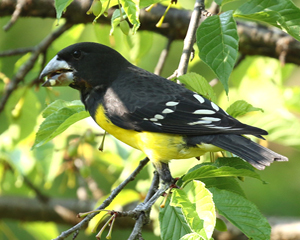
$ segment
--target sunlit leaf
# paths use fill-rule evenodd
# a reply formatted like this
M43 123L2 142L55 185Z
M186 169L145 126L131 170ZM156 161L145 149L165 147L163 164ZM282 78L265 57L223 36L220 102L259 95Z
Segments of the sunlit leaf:
M164 208L160 208L159 216L159 220L161 233L161 239L177 240L181 238L183 236L187 234L192 232L188 224L187 223L180 207L176 207L170 206L170 199L167 199L167 200L166 204Z
M45 111L47 116L42 124L41 124L36 136L35 142L32 148L35 148L40 146L51 140L58 135L64 131L70 126L76 122L85 118L89 116L89 112L86 112L85 108L82 103L79 103L79 101L74 101L69 103L63 104L61 100L59 101L55 102L48 107ZM57 102L57 106L56 107L56 102ZM55 111L53 110L58 109Z
M263 109L254 107L250 104L243 100L238 100L229 106L226 111L227 111L228 114L235 118L241 115L243 115L249 112L255 111L259 111L263 112Z
M216 102L217 100L216 96L214 91L205 78L198 74L194 73L188 73L179 77L178 78L180 81L182 83L189 89L202 95L213 102Z

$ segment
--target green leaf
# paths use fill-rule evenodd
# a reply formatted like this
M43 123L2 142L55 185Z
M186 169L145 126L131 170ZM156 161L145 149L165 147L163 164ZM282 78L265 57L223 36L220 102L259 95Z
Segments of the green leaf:
M248 237L254 240L261 240L270 239L271 228L266 218L262 215L254 204L245 198L239 195L229 191L223 190L216 188L208 188L213 195L213 199L219 214L227 218L231 223L237 227Z
M200 238L200 235L203 239L207 239L206 232L205 234L204 227L204 222L199 216L196 211L196 207L194 203L191 202L188 198L188 197L184 191L180 189L174 189L171 196L171 200L170 205L174 207L180 207L186 222L187 222L192 231L197 233Z
M59 109L70 106L79 106L83 105L81 101L79 100L75 100L71 102L68 102L64 100L58 99L60 100L57 100L48 105L44 110L42 114L43 118L47 118L50 115L58 111Z
M55 7L56 11L57 15L56 13L56 18L59 20L61 17L64 10L65 12L65 9L74 1L72 0L55 0Z
M265 0L252 0L248 1L235 11L234 16L237 17L249 20L260 21L270 24L281 29L285 31L299 41L300 39L300 24L299 26L300 18L300 9L296 7L292 1L288 0L271 0L273 1Z
M232 11L228 11L218 15L212 16L207 18L200 26L197 30L197 43L199 50L199 57L211 68L223 85L226 92L228 95L228 80L230 75L232 71L237 57L238 51L238 37L236 24L232 16Z
M124 10L127 16L129 21L132 23L133 27L133 33L137 33L136 32L140 25L139 18L139 10L140 12L139 5L139 0L120 0L120 4L121 3Z
M216 102L217 100L215 93L213 89L209 84L205 78L198 74L194 73L188 73L179 77L178 78L180 81L182 83L189 89L200 94L213 102Z
M183 190L179 189L173 189L170 205L176 208L181 208L184 218L189 227L194 234L187 233L183 239L192 239L196 236L199 237L196 239L210 239L212 235L214 229L216 216L215 215L215 209L211 193L207 190L202 182L198 181L193 181L188 184ZM193 238L188 237L193 236Z
M76 122L85 118L89 116L89 112L86 112L85 108L82 103L78 101L74 101L67 103L66 101L64 105L64 103L60 100L53 103L46 108L43 115L46 117L43 123L41 124L36 136L35 142L31 149L33 149L42 145L46 143L64 131L70 126Z
M246 197L246 196L238 181L236 177L212 177L214 178L209 178L201 179L201 180L204 184L205 182L206 188L217 187L218 189L222 189L233 192L240 195L244 197Z
M216 222L216 216L215 207L213 202L212 195L205 187L205 185L203 182L197 181L194 180L185 186L183 190L187 194L188 198L191 203L195 204L196 208L196 211L199 217L203 222L205 233L205 234L209 240L212 236L213 232ZM186 211L184 208L183 212L185 216ZM192 228L193 231L197 232L196 230ZM191 227L192 225L188 222ZM193 222L193 224L197 224L195 223ZM199 226L196 227L199 228ZM200 231L199 234L201 233Z
M263 112L263 110L262 108L258 108L254 107L250 104L243 100L238 100L229 106L226 111L227 111L228 114L235 118L241 115L243 115L249 112L255 111L259 111Z
M167 199L166 203L164 208L160 208L159 216L159 220L161 233L161 238L164 239L173 240L177 240L181 238L183 236L187 234L192 232L190 228L186 222L181 209L182 208L170 206L170 199Z
M239 158L218 158L216 162L212 164L206 163L197 165L191 169L190 170L182 179L183 181L187 182L195 179L199 179L215 177L240 177L242 176L255 178L261 180L261 178L253 169L250 164L246 163L246 162Z

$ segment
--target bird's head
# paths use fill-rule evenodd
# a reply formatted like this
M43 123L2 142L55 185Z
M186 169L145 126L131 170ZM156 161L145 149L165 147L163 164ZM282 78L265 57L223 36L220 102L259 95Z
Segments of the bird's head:
M103 86L108 85L115 79L120 72L119 70L131 64L117 52L114 50L104 45L90 42L84 42L82 43L78 43L65 48L59 52L57 54L46 66L43 70L40 76L41 79L46 77L46 80L42 86L48 87L63 86L69 86L76 89L81 90L103 85Z

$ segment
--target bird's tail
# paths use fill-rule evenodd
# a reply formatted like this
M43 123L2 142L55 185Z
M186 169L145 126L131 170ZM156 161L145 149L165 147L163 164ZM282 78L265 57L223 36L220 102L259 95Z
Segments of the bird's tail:
M257 169L262 170L267 166L269 166L272 162L277 161L288 161L288 158L270 150L252 141L251 140L240 135L230 134L219 134L215 135L210 135L206 137L211 137L205 139L204 135L200 142L212 144L218 147L228 151L240 157L248 162Z

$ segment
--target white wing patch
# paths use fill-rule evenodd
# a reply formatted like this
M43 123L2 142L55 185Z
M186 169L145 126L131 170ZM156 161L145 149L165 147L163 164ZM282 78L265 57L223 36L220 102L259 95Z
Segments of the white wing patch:
M164 116L159 114L156 114L154 117L154 118L159 120L164 119Z
M201 96L197 94L192 95L202 104L205 102L205 99Z
M162 111L163 114L173 113L174 111L171 109L167 108Z
M209 121L213 122L220 121L222 120L220 118L212 117L202 117L201 120Z
M207 109L199 109L195 111L194 110L193 114L197 114L208 115L215 114L215 111Z
M211 104L212 108L216 110L217 111L219 111L220 108L214 103L212 101Z
M166 105L167 106L175 106L179 104L179 102L169 101L171 102L167 102Z
M188 125L192 125L205 124L211 124L212 122L211 121L207 121L199 120L200 121L192 122L188 123Z

